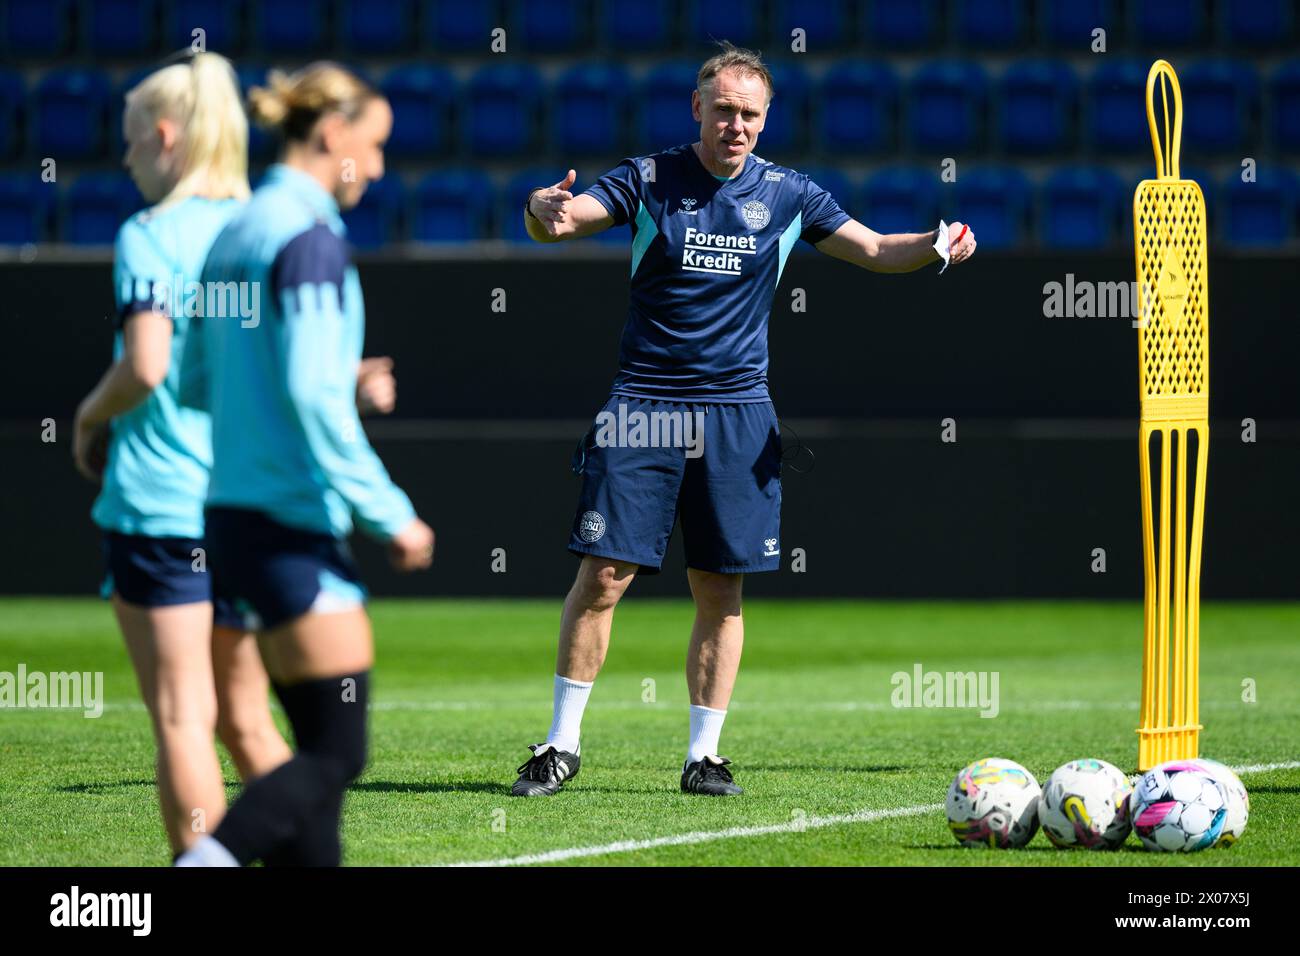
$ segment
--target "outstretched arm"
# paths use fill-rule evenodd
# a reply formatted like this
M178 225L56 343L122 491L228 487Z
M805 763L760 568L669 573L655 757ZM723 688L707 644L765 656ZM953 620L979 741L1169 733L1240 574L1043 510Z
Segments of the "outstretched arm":
M588 195L575 196L569 191L576 180L576 172L570 169L564 179L552 186L534 190L530 197L524 214L527 233L534 241L546 243L589 236L615 225L614 218L601 202Z
M834 233L816 244L817 249L826 254L876 272L889 273L911 272L940 259L933 246L937 236L937 229L924 233L899 233L882 235L851 218ZM949 224L951 246L950 263L954 265L972 256L976 245L973 231L964 228L960 222Z

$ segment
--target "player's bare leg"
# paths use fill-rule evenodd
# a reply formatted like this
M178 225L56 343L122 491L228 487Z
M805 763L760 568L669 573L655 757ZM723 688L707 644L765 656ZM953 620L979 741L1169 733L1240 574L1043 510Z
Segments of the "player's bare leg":
M576 681L593 682L604 663L610 638L614 609L638 571L638 565L589 555L582 559L574 582L566 598L562 615L556 670L557 675Z
M688 568L688 578L696 606L696 611L687 658L687 680L691 704L690 742L681 785L684 792L723 796L740 794L742 789L735 785L726 767L729 761L717 754L719 737L739 668L744 638L742 607L743 574L719 574Z
M246 782L269 772L292 757L292 752L272 719L269 704L270 681L261 660L255 635L237 629L214 627L212 652L217 698L217 735L230 753L242 779Z
M209 647L213 606L207 602L148 608L131 604L114 595L113 606L137 675L141 694L151 717L157 745L157 781L161 810L172 851L178 854L216 826L227 808L221 771L213 741L216 711Z
M604 663L609 644L614 610L640 567L636 564L588 555L583 557L573 585L566 598L562 615L555 678L553 721L546 742L529 746L534 755L518 769L519 777L510 791L517 796L549 796L558 792L564 782L577 774L580 764L579 734L581 718L594 681Z

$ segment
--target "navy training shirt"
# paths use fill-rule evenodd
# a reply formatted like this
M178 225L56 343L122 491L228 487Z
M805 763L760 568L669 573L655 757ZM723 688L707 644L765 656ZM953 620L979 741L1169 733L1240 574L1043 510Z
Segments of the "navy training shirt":
M690 143L657 154L626 159L585 191L608 209L617 225L632 223L630 312L622 336L619 368L612 394L679 402L764 402L769 400L767 331L773 297L789 253L797 239L816 244L851 219L828 193L803 174L750 155L738 176L721 182L704 167Z

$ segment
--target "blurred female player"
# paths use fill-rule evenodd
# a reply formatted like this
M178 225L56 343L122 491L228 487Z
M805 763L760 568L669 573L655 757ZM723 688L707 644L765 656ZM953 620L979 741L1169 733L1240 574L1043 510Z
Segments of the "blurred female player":
M364 331L364 311L358 274L351 262L340 212L357 204L369 183L383 176L383 147L393 123L389 104L368 85L338 65L317 62L289 76L273 72L268 88L250 92L251 116L282 138L281 160L212 246L202 278L207 283L240 283L240 296L253 307L231 316L206 315L188 344L185 362L202 371L184 399L211 406L215 458L205 517L215 596L233 601L255 621L263 659L294 732L297 748L293 759L249 784L218 827L179 858L180 866L244 865L256 861L336 866L340 861L339 824L344 791L365 765L368 690L373 651L363 589L345 541L354 524L388 545L392 562L400 571L424 568L433 560L433 532L415 514L407 496L395 486L360 428L354 396Z
M77 411L73 454L80 471L103 486L91 515L104 532L108 572L103 591L110 596L152 721L157 745L157 781L163 818L173 853L180 853L224 815L226 794L212 736L215 726L245 780L267 772L291 756L268 711L268 680L253 641L226 605L213 606L203 556L203 502L212 457L208 415L178 405L180 357L190 319L175 305L187 282L197 281L211 242L249 196L246 167L247 126L230 63L215 54L201 53L156 70L127 94L123 122L127 150L124 162L150 207L126 220L117 235L115 254L115 361Z

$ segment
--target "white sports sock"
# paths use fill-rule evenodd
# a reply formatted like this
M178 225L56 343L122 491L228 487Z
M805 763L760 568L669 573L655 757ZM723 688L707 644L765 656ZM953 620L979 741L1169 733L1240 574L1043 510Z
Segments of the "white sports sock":
M690 705L690 737L686 764L697 762L707 756L717 755L720 735L727 712L723 710L718 710L699 705Z
M180 867L239 867L239 863L226 848L211 836L205 836L178 857L173 866Z
M581 720L594 682L574 681L556 674L555 679L553 701L553 722L546 741L559 750L579 754L579 741Z

